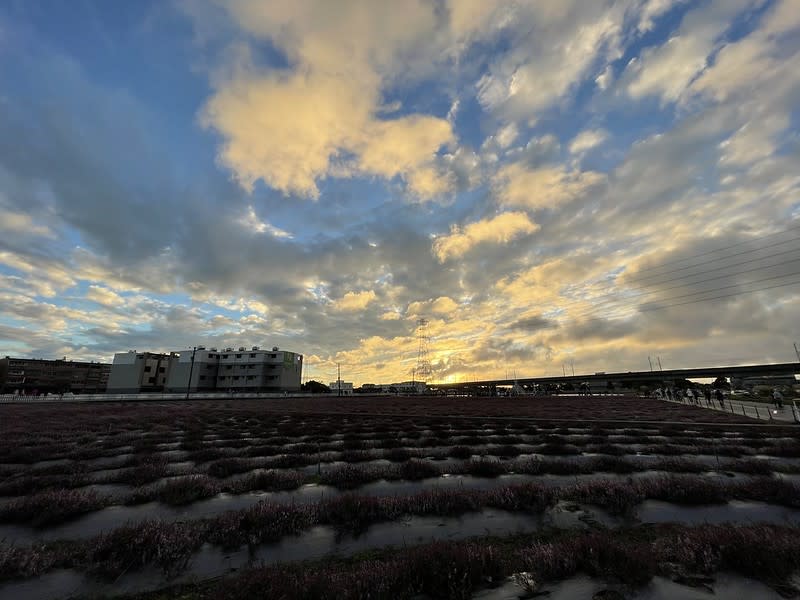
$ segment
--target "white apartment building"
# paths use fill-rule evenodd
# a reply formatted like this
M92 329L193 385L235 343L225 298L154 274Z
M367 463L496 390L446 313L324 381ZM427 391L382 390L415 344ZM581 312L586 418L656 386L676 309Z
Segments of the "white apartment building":
M183 350L173 353L174 357L171 363L165 389L170 392L201 391L215 390L219 364L219 353L216 348L207 349L201 346L196 349Z
M173 354L132 351L115 354L108 379L107 389L108 393L131 393L163 391L167 380L171 364L176 355Z
M297 353L281 350L277 346L268 351L255 346L249 349L242 347L237 349L227 348L219 353L219 365L216 383L217 390L243 391L300 391L303 356Z
M152 391L181 392L219 391L231 392L260 391L271 392L280 391L292 392L300 390L303 356L297 353L281 350L277 347L267 350L254 346L249 349L244 347L219 349L202 347L163 354L130 352L115 354L109 377L108 392L113 393L135 393Z

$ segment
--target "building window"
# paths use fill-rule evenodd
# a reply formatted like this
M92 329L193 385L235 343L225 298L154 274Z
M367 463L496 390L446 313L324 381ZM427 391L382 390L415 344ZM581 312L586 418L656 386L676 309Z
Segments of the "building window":
M144 372L151 372L152 367L148 365L144 367Z
M277 354L271 354L270 353L269 358L273 359L277 358Z
M221 380L224 380L228 377L223 375L218 377L220 381Z
M254 369L255 367L255 365L253 364L251 364L246 367L249 369Z
M241 378L238 376L233 376L232 379L234 380L238 380Z
M148 383L154 383L155 381L155 377L149 377L148 379Z
M165 367L159 367L159 373L164 373L165 371Z
M248 375L247 378L247 380L251 380L255 379L255 376L251 375Z
M214 358L216 356L212 353L211 353L207 356L210 358Z
M199 379L202 380L206 380L206 376L204 375L200 375Z
M235 358L239 359L242 358L242 354L237 354L236 353Z
M232 365L226 365L226 370L230 370L232 369Z
M223 359L227 359L229 356L228 354L224 354L222 357Z
M207 364L206 367L208 369L213 369L214 367L213 365L209 364Z
M256 356L256 354L255 353L251 353L250 356L251 358L255 358Z

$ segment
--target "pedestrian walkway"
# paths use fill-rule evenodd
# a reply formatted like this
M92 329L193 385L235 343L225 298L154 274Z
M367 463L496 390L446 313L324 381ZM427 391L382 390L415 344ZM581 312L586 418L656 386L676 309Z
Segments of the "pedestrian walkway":
M800 407L796 406L794 402L790 401L784 402L783 409L778 409L771 403L762 403L736 399L732 400L727 396L724 401L724 407L720 407L719 402L712 399L709 404L704 398L694 403L684 398L680 400L670 400L664 399L664 401L698 406L702 408L735 414L763 420L776 422L800 423Z

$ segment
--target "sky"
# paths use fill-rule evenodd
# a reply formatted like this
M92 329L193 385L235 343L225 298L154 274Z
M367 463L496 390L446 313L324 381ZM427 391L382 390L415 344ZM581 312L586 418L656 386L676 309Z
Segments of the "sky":
M411 380L419 357L419 319L426 319L431 380L439 382L576 373L646 370L660 361L664 368L797 360L793 346L800 335L800 0L596 0L403 0L217 0L113 2L9 0L0 4L0 355L111 361L115 352L213 347L276 346L305 354L306 378L331 382L340 363L343 379L358 384Z

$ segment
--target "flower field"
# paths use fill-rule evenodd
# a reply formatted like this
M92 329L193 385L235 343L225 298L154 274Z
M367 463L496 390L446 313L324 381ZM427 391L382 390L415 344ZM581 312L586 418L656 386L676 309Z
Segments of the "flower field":
M768 424L725 413L631 397L582 398L324 398L153 403L0 405L0 597L43 598L83 595L224 598L275 597L340 598L398 598L407 597L468 598L502 586L528 595L580 574L615 585L630 597L660 576L680 583L712 580L721 570L763 582L776 594L790 594L800 557L789 549L800 547L800 437L795 426Z

